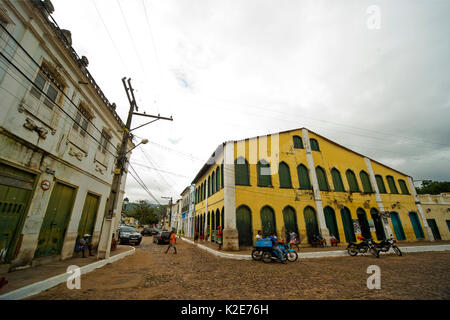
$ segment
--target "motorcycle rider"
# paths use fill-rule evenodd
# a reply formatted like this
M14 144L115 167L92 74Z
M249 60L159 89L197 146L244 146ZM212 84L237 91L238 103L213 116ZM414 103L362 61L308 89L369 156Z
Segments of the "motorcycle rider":
M278 253L278 257L279 257L282 263L286 263L286 259L283 253L279 247L278 246L278 241L276 237L275 233L272 233L269 237L269 238L272 242L272 249Z

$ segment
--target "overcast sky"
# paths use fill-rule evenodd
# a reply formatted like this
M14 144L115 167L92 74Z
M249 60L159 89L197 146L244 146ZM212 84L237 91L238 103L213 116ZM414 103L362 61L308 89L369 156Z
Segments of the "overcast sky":
M302 127L306 127L334 141L419 179L450 180L450 1L367 1L235 0L231 1L193 0L84 0L80 1L52 0L55 8L54 16L60 27L71 30L74 50L90 59L89 69L109 100L117 103L119 115L125 120L129 106L121 81L124 76L131 77L140 111L174 117L174 121L159 121L136 131L136 135L151 141L134 152L131 163L159 202L165 203L161 196L178 197L221 142ZM149 199L149 195L129 176L125 191L130 200ZM149 120L134 118L133 127Z

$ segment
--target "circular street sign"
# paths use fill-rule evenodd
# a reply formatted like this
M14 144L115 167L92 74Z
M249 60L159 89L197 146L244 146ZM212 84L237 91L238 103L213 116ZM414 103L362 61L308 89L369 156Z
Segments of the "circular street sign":
M49 190L51 183L50 185L50 181L46 180L43 180L41 183L41 188L46 191L47 190Z

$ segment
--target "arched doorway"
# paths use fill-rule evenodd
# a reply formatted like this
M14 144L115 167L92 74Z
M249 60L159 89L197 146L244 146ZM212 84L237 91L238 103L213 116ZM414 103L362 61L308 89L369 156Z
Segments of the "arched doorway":
M274 210L269 206L264 206L261 210L260 214L261 216L262 232L264 236L268 236L273 233L276 233L276 223Z
M380 241L386 239L385 233L384 230L383 223L379 215L379 213L377 209L373 208L370 211L372 219L373 219L376 231L376 235L378 240Z
M324 208L324 214L327 228L328 228L330 235L332 234L340 241L338 228L336 219L335 212L331 207L328 206Z
M286 239L289 239L288 233L292 230L293 231L297 234L298 234L298 228L296 214L295 209L290 206L286 206L283 210L283 216L285 231L286 235Z
M361 208L358 208L357 211L357 215L359 223L361 230L361 234L364 238L368 238L367 239L372 237L371 234L369 224L367 218L366 212Z
M418 216L416 212L410 212L409 215L409 217L411 221L415 235L417 239L423 239L424 237L424 233L418 217Z
M219 226L221 226L223 230L223 227L220 220L220 210L218 209L216 210L215 223L216 221L215 229L217 230Z
M237 208L236 213L236 227L238 231L239 242L239 246L253 246L252 223L252 217L250 208L244 205L242 205Z
M398 213L396 212L391 212L390 215L397 241L398 240L406 240L405 234L403 229L401 221Z
M304 210L304 216L306 228L307 238L310 244L313 234L318 234L319 232L316 214L316 213L313 207L307 206Z
M353 222L350 211L347 207L344 207L341 211L341 217L344 228L345 237L347 242L355 242L356 240L353 224Z

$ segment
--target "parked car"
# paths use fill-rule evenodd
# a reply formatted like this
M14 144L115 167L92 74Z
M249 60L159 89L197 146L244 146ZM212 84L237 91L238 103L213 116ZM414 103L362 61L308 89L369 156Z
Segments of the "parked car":
M150 236L153 235L153 229L151 228L145 228L141 231L141 235L143 236L150 235Z
M168 244L170 239L170 233L169 231L159 230L157 234L153 236L153 242L159 244Z
M138 245L140 244L142 240L142 236L134 227L126 226L120 226L118 232L119 245L120 244L133 244Z

